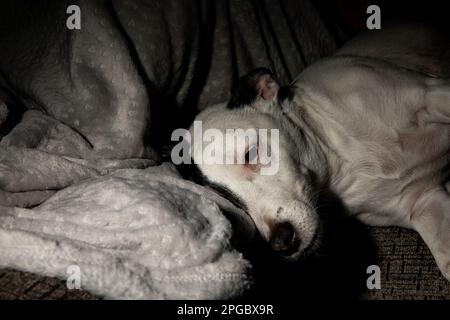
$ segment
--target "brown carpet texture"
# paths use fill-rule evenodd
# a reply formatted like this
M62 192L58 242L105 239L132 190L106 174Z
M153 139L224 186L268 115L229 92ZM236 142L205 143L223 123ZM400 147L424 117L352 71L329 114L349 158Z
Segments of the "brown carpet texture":
M378 300L382 299L395 300L405 299L412 300L421 299L450 300L450 282L441 276L428 249L416 232L407 229L389 227L391 228L370 228L370 233L376 247L376 259L381 270L381 289L367 290L361 298ZM77 290L68 290L63 281L51 278L40 277L32 274L11 270L0 270L0 299L44 299L48 300L59 299L75 299L90 300L99 298L85 291Z
M410 300L415 299L440 299L450 300L450 283L441 274L428 248L417 233L413 231L401 228L371 228L371 235L375 244L376 250L376 258L379 263L381 271L381 290L368 290L365 296L368 299L406 299Z

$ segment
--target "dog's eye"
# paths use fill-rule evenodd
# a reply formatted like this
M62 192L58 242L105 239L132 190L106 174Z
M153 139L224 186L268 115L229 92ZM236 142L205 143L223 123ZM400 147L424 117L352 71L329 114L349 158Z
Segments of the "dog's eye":
M246 153L245 156L245 163L248 164L257 164L258 156L258 147L257 145L253 145L255 146L250 147Z

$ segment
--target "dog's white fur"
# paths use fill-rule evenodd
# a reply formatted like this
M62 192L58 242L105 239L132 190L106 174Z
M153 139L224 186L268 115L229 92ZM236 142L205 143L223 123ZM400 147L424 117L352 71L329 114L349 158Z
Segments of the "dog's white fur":
M393 225L416 229L430 249L443 275L450 280L450 196L446 188L449 159L450 137L450 80L429 75L441 71L435 60L424 58L423 49L427 49L428 29L412 30L410 25L405 29L396 27L356 39L334 56L323 60L307 68L292 84L295 91L294 99L280 104L273 100L257 99L251 106L229 110L224 104L213 107L200 114L196 119L203 121L204 128L215 128L223 130L227 128L280 128L280 170L275 176L263 176L244 165L199 165L200 169L209 180L227 187L243 200L262 235L269 241L273 224L289 221L302 241L299 250L290 257L295 258L311 245L320 224L315 212L314 189L326 186L339 196L350 212L366 223L372 225ZM420 54L414 55L415 45L422 47ZM200 155L192 154L194 160Z

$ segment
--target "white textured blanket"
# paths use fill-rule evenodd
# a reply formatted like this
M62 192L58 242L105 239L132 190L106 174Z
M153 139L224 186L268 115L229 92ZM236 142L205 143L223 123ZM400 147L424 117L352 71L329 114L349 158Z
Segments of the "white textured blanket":
M0 266L13 268L66 279L71 266L79 266L82 288L106 297L119 299L124 298L140 299L144 298L197 299L231 298L239 295L251 284L250 265L242 256L230 246L232 231L231 224L222 213L218 205L234 216L247 235L251 238L254 231L253 226L244 213L216 194L202 187L180 178L170 164L144 169L129 169L119 170L105 176L92 178L59 191L43 204L32 209L0 207Z

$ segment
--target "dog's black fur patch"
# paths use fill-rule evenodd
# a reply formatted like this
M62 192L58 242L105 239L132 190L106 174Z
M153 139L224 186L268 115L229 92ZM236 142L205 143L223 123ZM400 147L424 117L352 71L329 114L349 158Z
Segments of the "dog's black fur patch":
M204 186L208 186L236 206L246 212L248 212L248 208L241 198L228 188L225 186L211 181L204 175L196 164L195 164L191 158L191 164L181 164L177 166L178 171L179 171L183 178L187 179L196 183Z
M227 109L233 109L240 108L253 103L256 99L258 95L258 91L256 85L258 78L264 75L268 74L275 80L273 73L269 69L265 68L257 68L239 79L239 81L233 85L231 93L231 98L227 105Z
M281 87L280 88L278 91L278 95L277 96L278 102L282 103L283 102L287 99L288 101L292 101L294 97L294 90L292 86L290 85Z

